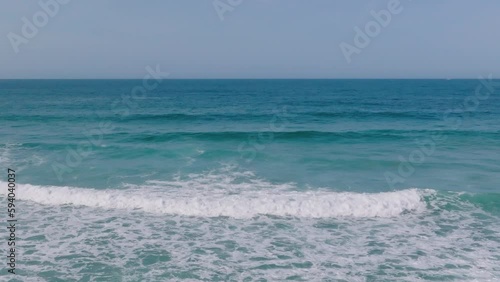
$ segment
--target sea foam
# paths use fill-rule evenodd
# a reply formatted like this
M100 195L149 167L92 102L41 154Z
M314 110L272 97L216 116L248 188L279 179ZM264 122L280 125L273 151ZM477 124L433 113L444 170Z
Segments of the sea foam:
M17 190L17 199L30 201L45 205L64 205L83 206L96 208L138 210L152 213L204 217L215 217L224 216L236 218L250 218L260 215L287 216L311 218L346 217L392 217L400 215L405 212L418 212L425 209L425 203L423 197L427 190L409 189L391 192L373 193L365 193L321 191L304 191L276 189L247 190L235 192L230 190L226 193L217 188L207 186L203 193L196 189L172 189L172 187L161 187L161 183L156 182L154 186L138 186L134 188L100 190L74 187L44 186L25 184L19 184Z

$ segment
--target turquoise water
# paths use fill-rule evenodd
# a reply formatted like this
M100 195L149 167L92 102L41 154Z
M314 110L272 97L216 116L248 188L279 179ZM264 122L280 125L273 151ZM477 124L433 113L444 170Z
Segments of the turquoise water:
M143 84L142 80L1 80L0 85L2 108L0 115L0 159L3 172L8 168L16 169L18 185L18 280L25 281L29 278L47 281L354 281L495 281L500 279L500 94L500 83L476 80L164 80L156 87L138 96L132 89ZM1 181L3 203L7 188L6 172Z

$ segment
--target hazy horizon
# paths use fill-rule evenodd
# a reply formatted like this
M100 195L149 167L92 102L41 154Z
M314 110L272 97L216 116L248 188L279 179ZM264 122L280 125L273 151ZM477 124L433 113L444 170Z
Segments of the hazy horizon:
M385 78L278 78L247 78L243 77L239 78L238 77L230 78L220 77L222 78L200 78L196 77L184 78L168 78L167 76L166 80L476 80L482 77L452 78L438 78L440 77L432 78L393 78L389 77ZM139 77L121 78L108 78L104 77L102 78L0 78L0 81L25 80L141 80L144 79ZM499 81L500 77L492 77L491 79Z

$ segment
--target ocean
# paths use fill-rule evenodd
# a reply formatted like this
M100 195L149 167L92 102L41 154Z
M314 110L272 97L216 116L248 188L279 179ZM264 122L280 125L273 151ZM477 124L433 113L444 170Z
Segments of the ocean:
M15 172L16 274L8 273L8 234L4 235L4 269L0 274L1 281L500 281L500 83L484 78L475 80L191 80L167 79L148 87L142 80L0 80L0 126L1 199L5 225L8 219L9 169Z

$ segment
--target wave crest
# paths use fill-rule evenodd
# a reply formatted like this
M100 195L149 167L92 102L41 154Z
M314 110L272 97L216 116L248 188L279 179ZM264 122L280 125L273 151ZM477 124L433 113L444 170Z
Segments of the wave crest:
M278 189L271 189L247 191L221 193L220 189L207 188L202 194L196 189L180 191L176 189L153 189L143 186L139 188L125 189L101 190L71 187L43 186L25 184L17 186L17 199L30 201L46 205L70 205L109 209L139 210L152 213L202 217L216 217L223 216L237 218L250 218L260 215L287 216L306 218L350 217L392 217L400 215L406 212L417 212L425 210L425 202L423 198L427 190L411 189L391 192L371 193L338 192L322 191L294 191Z

